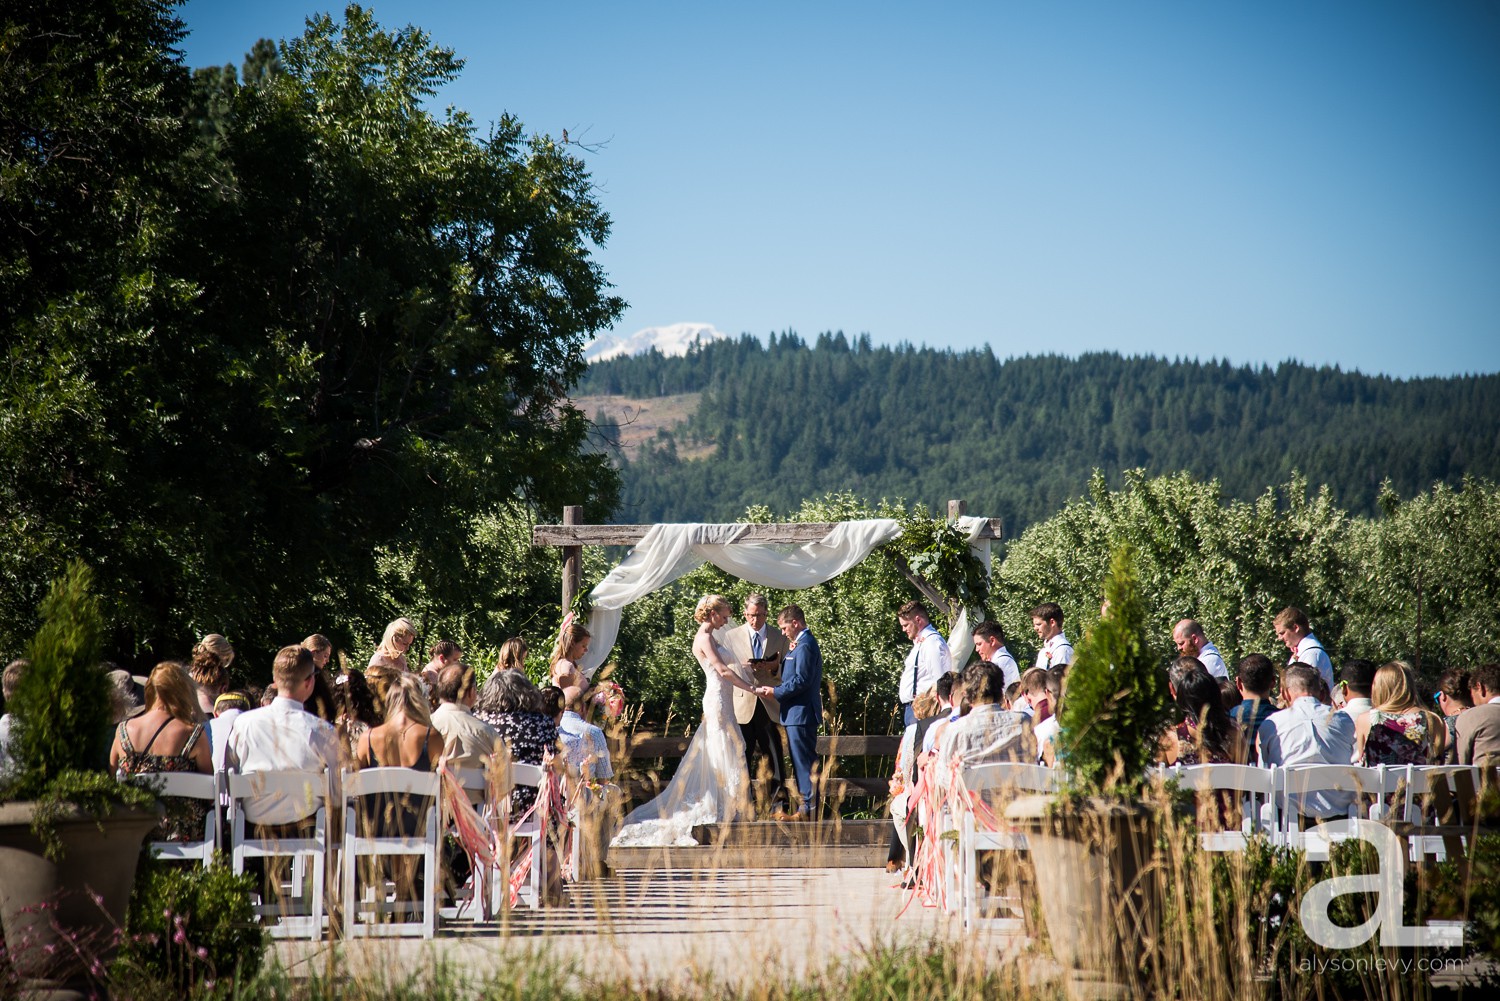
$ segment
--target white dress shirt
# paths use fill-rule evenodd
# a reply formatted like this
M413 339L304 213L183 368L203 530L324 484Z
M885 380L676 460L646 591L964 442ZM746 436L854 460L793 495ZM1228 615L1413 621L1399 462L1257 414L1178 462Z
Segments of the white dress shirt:
M209 719L205 725L206 732L210 741L212 766L215 772L226 770L226 763L228 739L233 730L235 721L245 710L233 708Z
M1196 656L1212 677L1228 679L1229 675L1226 663L1218 649L1211 643L1206 640Z
M1295 699L1289 707L1275 712L1261 724L1259 735L1260 760L1263 766L1292 766L1302 764L1349 764L1352 758L1355 732L1354 720L1347 713L1335 712L1312 696L1304 695ZM1298 807L1304 815L1322 818L1344 815L1352 801L1352 793L1326 792L1313 794Z
M1047 670L1055 666L1071 664L1075 658L1074 650L1064 633L1059 632L1044 643L1043 647L1038 652L1034 667Z
M341 795L336 731L332 725L305 710L301 702L278 696L270 705L243 712L235 721L227 743L227 767L242 774L258 772L280 772L329 773L335 805ZM276 795L269 795L245 800L245 816L248 821L259 824L286 824L312 816L313 810L308 800Z
M929 623L919 634L906 658L898 689L900 703L912 703L916 697L934 686L941 675L952 672L953 666L951 652L947 644L934 626Z
M1331 689L1335 682L1333 667L1331 660L1318 639L1310 633L1299 642L1296 653L1288 660L1288 664L1300 662L1316 668Z
M1020 677L1019 665L1007 647L1003 645L997 649L991 662L1002 668L1004 683L1006 687L1019 681Z

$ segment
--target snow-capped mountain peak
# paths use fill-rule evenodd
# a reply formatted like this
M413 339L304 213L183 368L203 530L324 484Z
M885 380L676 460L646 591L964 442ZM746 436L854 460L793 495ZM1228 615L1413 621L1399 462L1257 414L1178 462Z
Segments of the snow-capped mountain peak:
M633 356L646 353L653 347L666 356L681 356L686 354L691 346L728 338L728 335L715 328L712 324L684 322L661 326L644 328L627 337L606 333L592 341L584 350L584 357L587 362L602 361L621 356Z

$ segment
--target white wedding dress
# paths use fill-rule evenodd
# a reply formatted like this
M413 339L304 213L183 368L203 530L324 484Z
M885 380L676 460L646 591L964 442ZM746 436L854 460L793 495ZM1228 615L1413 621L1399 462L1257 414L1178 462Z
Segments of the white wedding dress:
M740 812L746 800L748 788L744 740L734 715L732 697L734 687L707 663L699 661L705 676L703 719L671 781L658 797L630 812L610 844L623 847L650 846L694 846L693 827L730 821ZM729 650L714 640L719 659L744 676Z

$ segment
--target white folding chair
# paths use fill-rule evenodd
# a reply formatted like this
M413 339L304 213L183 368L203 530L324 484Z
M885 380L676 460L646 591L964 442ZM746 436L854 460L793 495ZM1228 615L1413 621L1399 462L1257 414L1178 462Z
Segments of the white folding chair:
M1332 837L1317 824L1303 830L1301 820L1306 817L1319 821L1339 819L1383 819L1385 779L1383 768L1352 765L1328 764L1286 766L1281 769L1280 801L1277 808L1281 819L1281 840L1283 845L1304 851L1309 861L1326 861L1332 843L1348 837Z
M267 878L276 901L261 900L254 908L264 923L267 918L280 917L280 923L268 925L267 933L276 938L303 937L315 940L322 935L325 915L325 887L328 853L327 821L330 796L327 772L253 772L244 774L226 773L225 783L229 806L232 868L235 874L243 873L250 858L267 860ZM313 835L300 837L263 836L245 816L246 801L276 796L293 801L313 822ZM270 860L290 859L292 875L287 883L272 879ZM303 889L310 866L311 894L304 898Z
M1466 803L1481 787L1483 777L1479 767L1462 765L1411 766L1387 769L1388 793L1404 792L1396 818L1411 827L1408 836L1410 860L1419 863L1429 855L1438 861L1446 860L1450 847L1464 849L1472 832L1472 813L1465 809Z
M437 885L441 877L438 863L440 778L437 774L403 767L378 767L343 773L344 836L341 868L345 937L380 937L418 934L429 939L435 935L437 920ZM422 870L420 897L405 897L401 878L387 882L375 864L373 877L365 881L364 894L356 895L360 884L356 877L361 859L389 858L420 857ZM409 835L382 829L385 809L400 810L402 801L416 804L419 832ZM418 919L385 921L385 916L418 913ZM381 797L371 803L369 797ZM371 921L361 920L367 914Z
M488 921L493 917L491 888L498 875L498 868L486 865L477 858L469 880L456 890L456 894L448 905L439 908L439 916L446 921L462 919L471 908L470 919ZM488 777L485 770L474 768L452 769L453 775L482 819L494 827L497 823L496 811L489 801Z
M536 811L522 823L511 823L508 830L499 830L499 837L530 842L530 867L527 881L520 890L519 899L535 911L543 906L550 862L550 854L546 833L547 818L543 817ZM539 790L549 777L542 766L511 761L509 767L512 788L532 787ZM492 881L491 900L491 913L498 913L502 905L500 895L509 893L510 875L507 871Z
M1281 770L1240 764L1221 763L1182 766L1177 773L1182 786L1195 792L1200 798L1199 817L1204 818L1216 814L1221 793L1233 793L1242 815L1238 830L1226 829L1200 830L1200 843L1204 851L1243 851L1250 836L1260 833L1275 841L1279 836L1277 782Z
M214 854L222 842L219 808L222 789L220 775L214 774L167 772L133 774L126 777L127 781L149 787L163 797L175 799L205 801L208 806L199 838L183 841L151 841L150 848L156 858L169 861L192 861L206 868L212 865Z
M1004 897L992 897L985 893L978 865L978 851L1027 851L1028 847L1025 834L1005 828L996 828L979 822L975 810L966 805L959 820L957 890L965 926L973 926L978 921L981 908L995 901L1009 901ZM999 815L998 801L1009 794L1054 792L1060 787L1060 780L1056 770L1040 765L1017 763L996 763L962 767L958 779L967 793L980 798ZM1000 919L1007 924L1024 925L1019 919Z

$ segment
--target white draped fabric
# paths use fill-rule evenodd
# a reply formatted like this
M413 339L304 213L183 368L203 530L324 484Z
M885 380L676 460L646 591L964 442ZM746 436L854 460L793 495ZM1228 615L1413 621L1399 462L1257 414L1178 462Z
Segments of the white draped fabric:
M623 608L707 562L758 586L795 591L821 584L863 561L873 549L900 536L900 523L892 519L871 519L837 523L822 540L796 547L765 543L733 543L747 528L742 524L659 524L652 527L625 560L591 591L592 612L589 623L592 645L579 667L590 678L605 661L617 637Z

